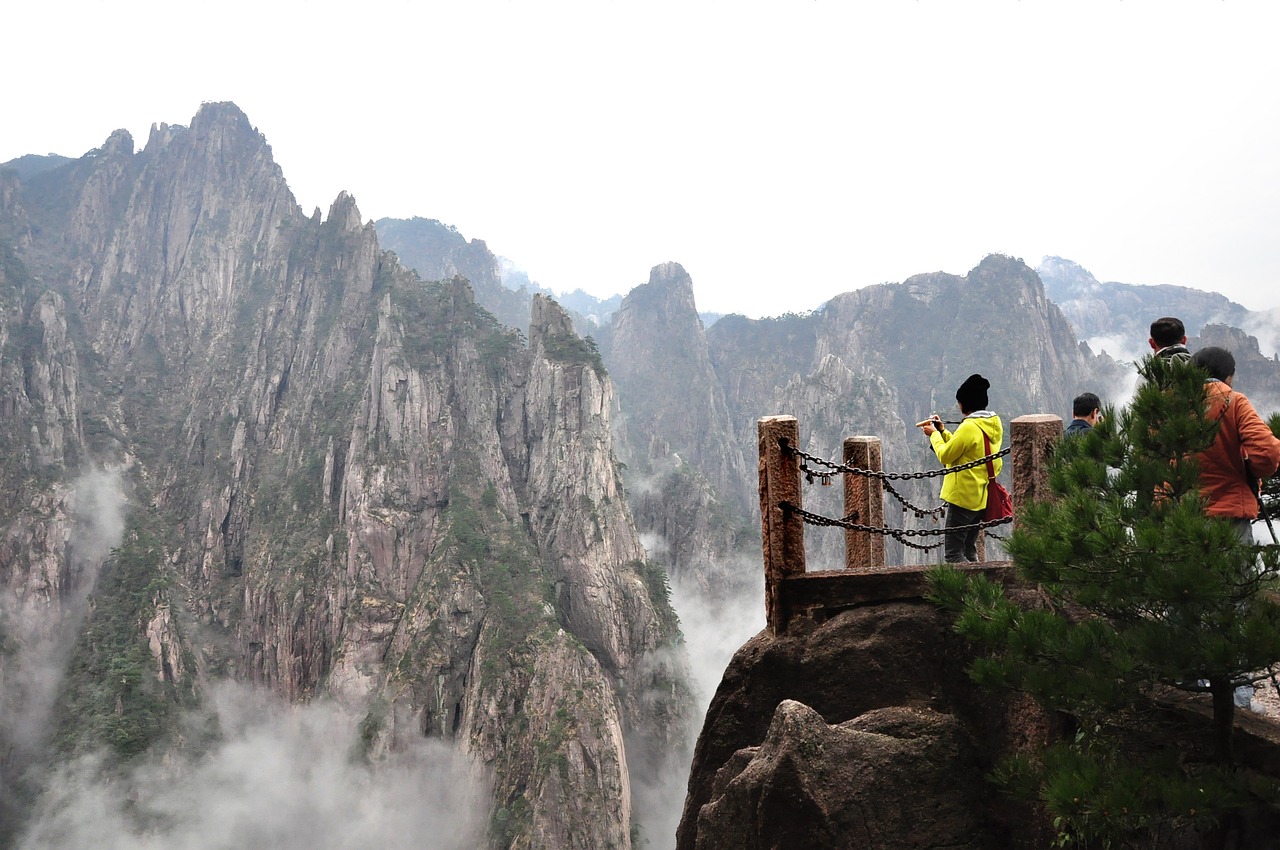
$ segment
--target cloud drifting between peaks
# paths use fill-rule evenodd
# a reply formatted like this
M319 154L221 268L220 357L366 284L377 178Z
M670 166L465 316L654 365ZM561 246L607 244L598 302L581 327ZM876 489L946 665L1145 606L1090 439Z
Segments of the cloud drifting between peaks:
M461 850L482 845L487 796L479 773L451 747L440 741L421 740L373 765L352 757L358 718L329 702L294 707L240 686L220 686L211 698L222 740L201 757L153 760L116 777L107 777L97 759L83 759L58 771L50 780L21 849L94 847L103 850L225 850L249 848L351 850L416 850L427 845L438 850Z

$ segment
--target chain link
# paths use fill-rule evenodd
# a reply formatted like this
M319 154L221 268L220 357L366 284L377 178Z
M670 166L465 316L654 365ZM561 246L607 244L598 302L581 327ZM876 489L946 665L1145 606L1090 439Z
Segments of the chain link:
M941 536L951 532L978 530L1011 523L1014 519L1010 517L936 529L894 529L887 526L871 526L844 519L838 519L812 513L797 507L786 501L778 502L778 507L787 512L796 514L808 524L821 527L839 527L851 531L858 531L892 536L900 540L904 537L926 537Z
M918 519L923 519L927 517L940 518L945 512L945 504L929 509L922 508L912 503L900 494L888 481L884 479L882 483L883 489L899 502L903 507L904 514L909 510L913 512Z
M812 455L783 442L780 446L784 452L793 454L802 459L800 469L811 484L815 478L829 480L831 475L842 473L883 480L915 480L932 478L978 467L1009 454L1012 448L1006 447L999 451L967 463L935 470L904 473L893 473L864 469L837 463ZM825 472L814 469L808 464L825 467Z
M905 539L897 535L893 535L902 545L914 549L927 552L931 551L935 551L941 548L945 545L945 541L930 545L918 544Z

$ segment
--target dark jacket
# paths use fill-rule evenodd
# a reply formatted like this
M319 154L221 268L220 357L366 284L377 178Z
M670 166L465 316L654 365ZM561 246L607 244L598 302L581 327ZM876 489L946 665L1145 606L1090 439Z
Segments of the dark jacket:
M1091 431L1092 427L1086 420L1075 418L1065 430L1064 436L1078 436Z
M1156 351L1154 356L1165 359L1178 362L1189 362L1191 358L1191 354L1184 344L1176 344L1164 347Z

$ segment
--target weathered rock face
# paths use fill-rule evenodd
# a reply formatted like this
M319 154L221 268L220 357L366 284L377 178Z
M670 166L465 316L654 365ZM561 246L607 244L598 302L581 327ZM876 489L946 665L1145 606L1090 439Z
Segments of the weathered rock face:
M697 848L760 848L787 846L840 850L855 840L863 847L978 848L1000 846L991 840L981 822L981 788L956 784L956 777L974 772L975 762L967 734L955 717L925 708L892 707L872 711L839 725L828 725L817 712L798 702L787 700L779 704L762 745L741 750L717 773L710 802L699 811Z
M749 493L741 484L747 477L747 463L733 429L723 390L712 366L705 333L694 302L691 279L679 264L668 263L652 268L649 281L628 293L601 340L602 352L618 385L622 414L617 425L626 464L628 493L640 529L648 536L654 556L662 560L674 576L717 584L725 579L718 568L755 534L744 520L751 512Z
M1035 705L1002 701L975 690L965 679L966 653L944 617L931 603L903 603L863 607L840 613L818 626L804 621L781 637L760 634L736 653L712 702L695 753L677 846L680 850L719 847L891 848L896 847L1030 848L1049 846L1043 823L1017 818L999 796L987 794L984 777L999 754L1046 736L1050 721Z
M652 268L649 282L629 292L613 320L609 343L611 370L623 396L627 430L639 459L662 460L673 450L685 453L684 462L703 473L713 487L727 496L736 496L747 468L740 445L733 437L728 408L710 358L706 337L694 303L692 280L678 263L666 263ZM741 500L738 507L744 510L749 502ZM662 453L654 458L655 449Z
M34 237L4 268L0 415L9 458L0 468L19 496L4 512L3 583L20 599L65 609L74 583L65 482L88 462L125 468L135 496L122 543L110 559L55 712L66 748L94 747L101 731L124 756L167 742L177 709L220 675L253 681L292 699L328 694L368 711L361 735L371 753L394 748L401 735L453 738L491 769L493 847L630 847L628 746L668 747L688 704L662 571L646 562L621 489L611 436L612 386L592 349L554 303L535 299L529 345L480 308L464 279L426 285L384 253L350 197L341 194L324 219L299 211L262 135L230 104L208 104L188 127L157 126L140 153L123 131L85 158L35 176L4 203L7 234L25 209Z

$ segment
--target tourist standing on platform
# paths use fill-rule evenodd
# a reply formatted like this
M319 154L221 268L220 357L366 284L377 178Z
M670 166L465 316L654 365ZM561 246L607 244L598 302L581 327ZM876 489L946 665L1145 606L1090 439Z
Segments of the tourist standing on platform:
M956 392L957 404L964 418L954 433L948 432L937 414L920 424L940 461L948 468L972 462L1000 451L1004 427L998 415L987 409L990 383L978 373L968 377ZM977 562L977 541L980 530L974 526L982 521L987 502L989 476L986 463L946 475L940 496L947 506L944 552L946 562ZM995 475L999 475L1003 462L998 458L993 461Z
M1100 398L1095 394L1086 392L1076 397L1073 401L1073 420L1065 431L1065 436L1080 436L1091 430L1101 418L1100 405Z
M1219 422L1214 444L1200 455L1200 490L1205 502L1205 514L1230 520L1241 542L1253 544L1252 523L1258 516L1257 482L1276 473L1280 465L1280 443L1244 394L1234 390L1235 360L1230 351L1217 347L1207 347L1196 352L1191 362L1207 372L1206 391L1209 417Z
M1169 360L1185 362L1190 361L1191 355L1186 346L1187 338L1184 325L1180 319L1173 317L1163 317L1154 321L1150 327L1149 345L1157 357Z

